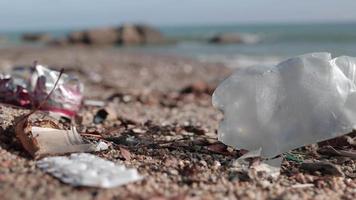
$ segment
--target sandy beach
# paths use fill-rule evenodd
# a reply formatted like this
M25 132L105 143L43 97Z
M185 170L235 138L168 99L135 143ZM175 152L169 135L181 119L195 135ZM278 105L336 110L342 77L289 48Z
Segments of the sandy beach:
M77 75L85 86L85 99L104 100L117 113L113 119L109 119L100 124L93 124L93 116L99 108L84 106L78 114L78 128L80 132L101 135L110 145L109 149L95 154L117 163L123 163L129 167L135 167L144 178L143 180L113 189L100 189L69 186L36 168L35 162L21 147L14 137L13 122L15 117L30 110L2 104L0 108L0 195L1 199L180 199L330 199L354 199L356 194L356 184L355 175L356 165L355 160L343 157L328 157L317 154L312 146L297 150L305 159L330 161L339 167L344 175L311 173L300 169L300 163L284 159L280 178L272 182L261 175L244 175L236 171L233 162L242 152L218 143L216 129L223 115L211 106L211 94L217 84L233 71L220 64L198 62L187 58L149 54L129 53L110 48L66 47L45 47L0 49L0 65L3 72L17 65L30 65L35 60L56 69L64 68L65 72ZM84 138L99 141L97 137L85 136ZM41 111L35 116L41 116Z

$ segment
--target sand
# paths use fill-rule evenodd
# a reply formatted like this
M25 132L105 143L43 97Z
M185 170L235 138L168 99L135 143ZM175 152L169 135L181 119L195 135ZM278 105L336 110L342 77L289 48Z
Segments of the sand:
M233 161L243 152L225 146L217 142L216 128L223 115L211 106L211 93L218 83L231 73L231 70L218 63L202 63L192 59L173 56L136 53L107 48L67 47L46 48L42 47L0 49L0 65L3 72L15 65L30 65L34 60L57 69L62 67L69 73L76 74L85 85L85 99L105 100L117 115L101 124L93 124L93 116L99 108L85 106L78 114L78 129L83 133L101 135L110 145L109 150L94 154L101 157L136 168L144 176L144 180L113 189L104 189L80 187L76 188L63 183L35 167L35 162L21 147L14 137L13 126L14 117L27 112L27 110L7 105L0 105L0 199L326 199L354 199L356 195L356 161L343 157L323 156L315 152L315 148L311 146L291 152L305 160L321 160L331 162L341 169L343 176L303 171L297 161L284 160L280 177L276 180L271 180L262 174L243 174L235 165ZM95 137L85 136L89 140L100 140Z

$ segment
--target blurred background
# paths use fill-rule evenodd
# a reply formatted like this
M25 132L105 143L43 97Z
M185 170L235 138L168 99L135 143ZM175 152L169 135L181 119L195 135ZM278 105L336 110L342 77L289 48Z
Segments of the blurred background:
M330 51L334 56L344 54L356 57L356 1L352 0L333 1L329 0L301 0L297 1L275 0L264 1L256 0L132 0L61 0L53 1L43 0L11 1L1 0L0 5L0 48L24 46L41 46L46 45L57 46L80 45L109 45L122 51L147 52L157 54L165 54L192 57L203 61L220 62L230 67L246 66L254 64L266 64L275 63L286 57L316 51Z

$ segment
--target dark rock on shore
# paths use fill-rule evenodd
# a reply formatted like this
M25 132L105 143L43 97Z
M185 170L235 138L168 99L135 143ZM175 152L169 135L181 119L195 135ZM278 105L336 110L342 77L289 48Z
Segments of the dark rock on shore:
M76 32L71 32L71 33L67 35L67 39L68 43L75 44L79 44L84 42L84 31L74 31Z
M162 44L168 42L168 41L165 37L159 30L147 25L125 24L117 28L113 27L105 28L100 28L90 29L82 31L77 31L69 33L65 39L56 39L49 42L48 44L53 45L82 44L89 45L133 45L156 44Z
M239 34L235 33L223 33L215 36L208 41L211 43L226 44L239 43L243 43L243 39Z
M119 37L118 42L119 44L126 45L141 44L143 43L143 39L142 37L138 31L136 26L132 25L124 25L118 28L118 30Z
M49 37L51 36L45 33L26 33L22 35L22 39L23 41L32 42L45 42L49 41L51 37Z
M101 45L114 44L118 41L118 34L116 30L112 28L102 28L100 29L94 29L85 31L83 35L83 42L87 44L97 45Z
M148 44L154 44L164 43L167 41L161 32L154 28L146 25L137 25L136 28L138 32L141 36L142 40L143 43Z

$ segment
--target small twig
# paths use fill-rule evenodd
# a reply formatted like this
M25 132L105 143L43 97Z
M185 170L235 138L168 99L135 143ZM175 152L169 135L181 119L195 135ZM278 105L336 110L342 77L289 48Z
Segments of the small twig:
M100 139L104 139L103 136L94 134L82 133L78 133L83 136L88 136L95 137Z

